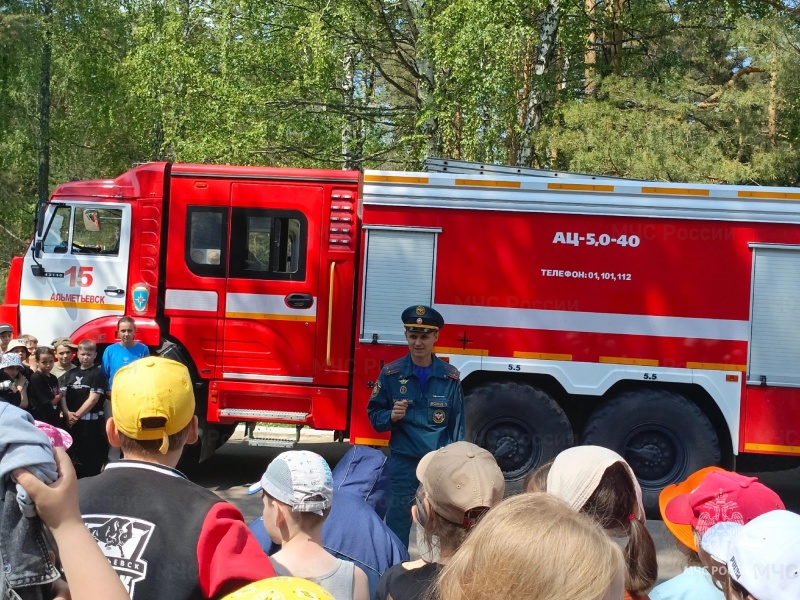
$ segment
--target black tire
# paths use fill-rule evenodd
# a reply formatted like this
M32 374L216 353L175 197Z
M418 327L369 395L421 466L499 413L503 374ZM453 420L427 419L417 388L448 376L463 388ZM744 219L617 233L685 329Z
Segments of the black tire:
M665 486L682 481L699 469L720 463L721 457L719 438L713 424L699 407L678 393L661 389L638 389L624 392L605 403L590 417L584 432L583 443L608 447L623 456L636 474L642 489L644 507L649 518L660 518L658 496Z
M491 382L477 387L469 391L465 398L466 439L486 449L494 455L507 481L518 481L534 468L552 459L561 451L573 445L573 432L569 421L562 409L548 394L530 385L512 382Z
M199 470L199 466L202 462L210 457L215 451L225 444L235 431L236 424L209 424L204 417L198 417L198 424L200 439L194 444L185 446L177 467L179 470L188 475L195 475ZM203 456L203 450L202 439L206 436L210 437L209 447L214 450L207 456Z
M208 383L200 378L189 354L180 344L164 339L160 348L156 351L157 355L177 361L186 366L189 371L194 387L196 405L195 410L199 422L198 426L200 438L195 444L185 446L178 465L178 469L187 474L195 474L198 470L199 464L214 454L214 452L227 442L235 430L236 424L209 424L206 419L206 403L208 395ZM204 447L203 440L207 436L208 440Z

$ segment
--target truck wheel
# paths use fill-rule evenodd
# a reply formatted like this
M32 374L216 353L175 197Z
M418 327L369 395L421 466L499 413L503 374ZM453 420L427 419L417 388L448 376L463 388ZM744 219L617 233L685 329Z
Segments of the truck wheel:
M641 485L644 505L648 518L660 518L658 496L665 486L682 481L699 469L720 463L721 456L719 440L715 428L699 407L678 393L659 389L639 389L625 392L607 402L590 417L584 432L583 443L607 447L621 454L631 466Z
M185 446L184 450L178 465L179 470L191 475L196 471L199 464L213 455L215 451L228 441L235 429L236 424L223 425L219 424L209 424L206 419L206 403L208 395L208 383L200 378L188 352L180 345L165 338L160 348L156 351L157 355L177 361L184 365L188 368L194 387L196 403L195 414L198 415L200 439L196 444Z
M205 416L198 416L199 421L198 425L201 438L194 444L185 446L177 467L181 471L188 475L193 475L198 471L200 463L212 456L215 451L225 444L235 431L236 424L210 424L206 421ZM207 446L204 453L203 442L203 438L207 436L208 438Z
M475 387L465 396L466 439L486 449L494 455L507 481L517 481L538 465L553 459L560 451L573 445L573 434L571 426L564 412L548 394L529 385L512 382L492 382Z

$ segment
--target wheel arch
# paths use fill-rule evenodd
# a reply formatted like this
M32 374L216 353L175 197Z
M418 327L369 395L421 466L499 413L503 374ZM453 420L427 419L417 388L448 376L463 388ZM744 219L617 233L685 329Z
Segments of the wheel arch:
M470 391L485 384L497 382L497 383L510 382L528 385L540 390L552 397L565 413L571 424L576 441L583 424L596 406L600 398L593 398L592 408L586 408L585 403L581 401L581 397L569 394L557 378L549 374L541 373L508 373L497 371L475 371L462 381L465 398L469 395Z
M511 381L531 385L549 394L565 412L572 426L577 441L582 438L585 426L592 414L620 393L635 389L662 389L679 393L695 404L709 419L717 432L722 452L722 467L733 468L738 450L738 430L740 414L741 386L725 381L725 372L633 367L620 365L617 369L597 371L598 365L589 365L596 374L587 378L582 377L585 365L547 360L549 364L521 359L503 359L502 364L493 359L485 365L489 369L475 369L474 362L467 367L467 374L462 381L465 394L475 387L491 382ZM642 381L643 372L657 372L660 379L656 382ZM502 370L506 364L520 363L524 369L519 372ZM670 377L681 381L666 381Z
M645 384L639 381L629 380L623 380L612 386L602 397L601 401L591 412L601 407L608 401L625 392L659 389L678 393L697 406L708 418L716 431L720 445L722 468L733 469L735 461L735 450L728 422L718 404L707 390L699 384L691 384L668 382ZM580 429L579 438L583 438L583 428Z

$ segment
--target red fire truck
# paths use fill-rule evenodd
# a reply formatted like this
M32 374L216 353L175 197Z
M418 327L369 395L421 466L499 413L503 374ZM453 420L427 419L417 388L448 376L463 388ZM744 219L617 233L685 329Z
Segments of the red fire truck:
M447 320L435 352L460 370L465 390L468 438L489 449L512 480L574 443L597 443L618 450L634 466L651 509L662 487L709 463L732 466L739 453L800 455L800 192L788 189L498 174L359 172L155 163L137 167L115 179L62 184L41 208L33 240L25 255L13 260L0 319L46 341L60 334L110 344L120 315L135 315L140 341L187 364L196 382L205 456L240 422L269 421L330 429L358 444L386 445L386 437L371 430L365 404L382 365L406 352L400 313L409 304L433 304Z

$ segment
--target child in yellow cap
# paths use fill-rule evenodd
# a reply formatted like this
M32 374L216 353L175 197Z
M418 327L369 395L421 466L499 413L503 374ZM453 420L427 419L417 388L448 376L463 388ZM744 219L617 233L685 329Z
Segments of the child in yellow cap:
M248 583L274 575L274 570L236 508L209 491L191 482L175 468L186 444L198 441L198 429L193 388L188 369L178 362L160 357L146 357L130 363L116 372L111 401L112 417L106 425L109 443L123 450L125 459L108 465L100 475L80 481L80 502L83 519L133 598L168 598L176 600L219 597Z

